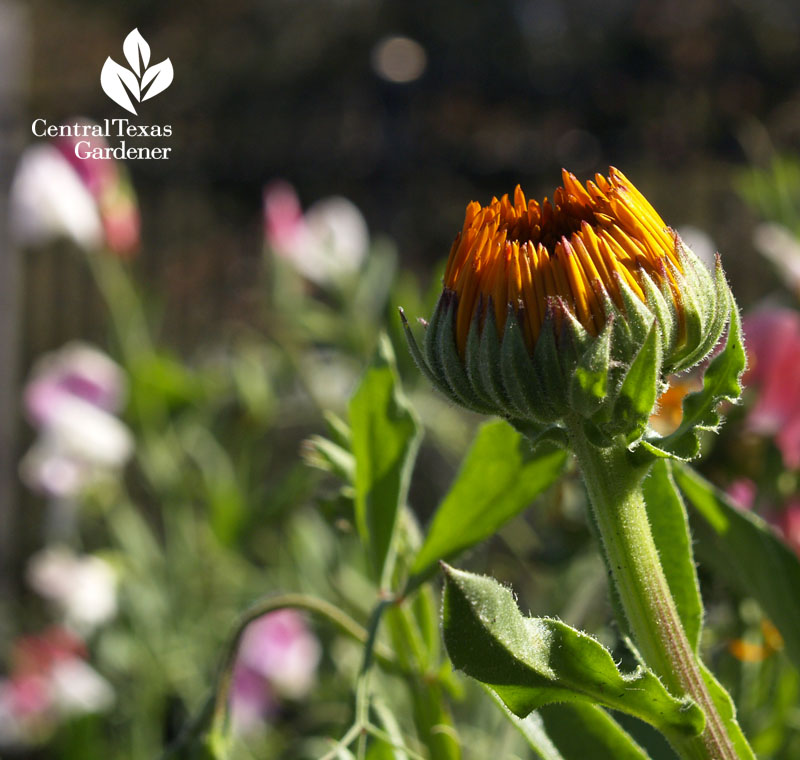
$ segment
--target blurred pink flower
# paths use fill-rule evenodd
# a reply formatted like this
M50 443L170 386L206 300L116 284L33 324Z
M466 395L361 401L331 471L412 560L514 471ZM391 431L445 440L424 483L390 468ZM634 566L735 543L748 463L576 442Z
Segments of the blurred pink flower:
M101 136L67 136L57 138L54 144L77 174L97 204L108 249L122 258L127 258L137 252L140 244L140 217L137 200L125 165L113 158L93 158L92 151L97 148L104 149L109 147L106 139ZM92 121L78 118L69 123L92 125ZM76 148L79 141L83 143L80 154L90 157L79 157Z
M277 254L289 262L296 271L310 281L321 286L330 285L359 270L369 248L369 232L362 214L352 202L340 196L334 196L317 201L304 214L294 188L285 181L278 180L266 186L263 193L263 218L265 241Z
M0 745L29 744L44 738L63 720L73 715L104 711L112 706L114 699L112 687L86 661L86 649L82 640L64 628L52 627L39 634L21 637L12 647L11 670L8 678L0 679Z
M749 510L753 508L755 501L757 491L757 487L754 481L748 478L740 478L733 481L726 490L727 495L736 506L744 510Z
M319 642L308 628L302 615L294 610L287 609L268 614L252 622L244 632L240 645L231 694L231 709L233 725L243 732L253 728L269 714L278 698L299 699L307 695L313 686L321 653Z
M58 412L58 406L66 397L79 398L105 411L114 413L119 412L125 395L125 375L121 367L103 352L85 343L73 342L56 351L45 355L36 362L24 391L25 408L31 422L38 427L47 425Z
M302 242L302 238L306 233L301 205L294 189L288 182L277 180L266 187L263 192L263 206L265 235L268 243L282 254L296 247Z
M234 668L230 701L232 729L237 735L252 733L263 727L265 719L272 713L276 705L276 701L269 683L258 673L239 663Z
M785 466L792 468L800 467L800 314L790 309L763 309L747 316L744 321L744 326L749 362L749 367L744 379L745 384L753 387L758 391L757 399L747 418L747 426L751 431L764 435L774 436L776 444L782 453Z
M109 147L105 138L91 135L76 137L57 137L50 143L39 143L29 146L23 153L17 166L11 190L11 228L17 243L37 247L64 236L85 250L96 250L104 245L113 253L123 258L132 256L140 246L140 217L137 200L125 166L113 158L79 157L75 150L79 141L89 144L80 146L82 154L91 154L92 149ZM70 120L70 124L93 125L89 120L79 118Z
M782 511L774 516L773 521L786 541L799 557L800 555L800 499L795 499L787 504Z
M133 452L133 442L127 427L113 415L122 405L125 393L125 378L123 370L105 354L85 344L73 343L40 359L34 367L24 393L25 409L32 423L39 431L38 437L20 464L21 475L29 486L52 496L68 498L75 495L94 477L123 466Z

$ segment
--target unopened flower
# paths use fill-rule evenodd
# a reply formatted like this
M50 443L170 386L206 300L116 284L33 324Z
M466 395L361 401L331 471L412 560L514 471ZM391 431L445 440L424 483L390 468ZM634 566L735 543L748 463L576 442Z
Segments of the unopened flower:
M28 563L27 578L32 588L43 597L52 601L58 606L67 624L80 631L86 633L110 619L117 611L116 576L111 566L102 558L92 555L78 556L65 547L56 546L45 549L32 556Z
M566 170L552 200L528 201L520 187L485 207L474 201L468 205L464 224L453 245L445 272L443 293L428 327L422 352L407 331L415 358L431 380L453 400L476 411L498 414L518 423L556 425L570 415L586 419L604 436L626 434L648 422L638 409L634 421L618 393L635 359L644 349L656 371L650 394L653 403L666 375L692 366L706 356L720 337L733 305L719 262L714 277L622 173L612 167L608 178L598 174L584 185Z
M359 270L370 246L368 229L361 211L350 201L338 195L315 202L304 215L294 188L287 183L278 181L269 185L264 189L263 204L265 238L268 245L306 279L320 286L327 286Z

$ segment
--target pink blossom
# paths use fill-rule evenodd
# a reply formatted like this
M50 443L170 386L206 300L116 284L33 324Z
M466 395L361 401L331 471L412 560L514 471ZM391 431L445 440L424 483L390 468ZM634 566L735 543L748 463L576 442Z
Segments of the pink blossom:
M275 707L275 699L268 681L264 679L262 675L241 664L237 664L234 671L232 685L230 703L232 728L235 733L240 734L252 733L262 727L265 719L271 714Z
M786 541L799 557L800 555L800 500L796 499L788 503L781 512L774 516L774 522L780 531Z
M304 214L294 188L284 181L276 181L266 187L263 194L263 217L265 242L278 255L287 261L303 277L320 286L330 285L358 271L369 249L369 233L363 215L351 201L339 196L328 197L316 202Z
M96 712L108 709L113 702L114 696L111 687L86 661L86 649L82 640L65 628L52 627L36 635L24 636L17 640L12 648L10 673L8 678L0 679L0 743L5 745L31 743L44 738L61 721L71 715Z
M21 474L28 486L52 496L68 498L78 493L93 479L123 466L132 453L133 441L128 428L111 413L120 410L125 394L125 377L122 369L106 355L86 344L72 343L60 350L42 357L33 368L31 377L24 391L24 399L27 415L40 434L19 465Z
M95 250L105 245L115 255L125 258L135 253L140 246L140 217L137 200L125 166L113 158L96 158L92 156L92 149L109 147L104 137L90 134L98 126L84 119L71 119L69 124L85 126L89 135L58 137L51 143L38 143L27 148L22 155L16 169L11 192L11 228L16 241L22 245L39 246L64 237L87 250Z
M749 510L753 508L755 501L757 490L755 482L748 478L740 478L733 481L727 489L726 493L733 503L738 507L744 510Z
M127 258L138 250L140 243L140 217L137 200L124 164L113 158L94 158L92 152L95 148L105 149L109 147L105 137L92 135L58 137L54 143L67 162L78 175L86 188L96 201L108 249L122 258ZM95 126L90 120L76 119L69 122L90 126ZM76 150L78 141L83 143L81 147L81 158Z
M281 253L294 248L302 242L302 238L305 234L303 215L299 199L293 187L285 181L278 180L265 187L263 194L263 207L265 235L268 243Z
M313 686L321 652L318 640L309 630L302 615L288 608L265 615L250 624L242 635L231 693L231 705L233 724L243 730L248 730L266 717L272 709L277 698L299 699L307 695Z
M46 426L58 412L58 405L67 397L81 399L105 411L114 413L119 412L125 395L125 377L122 368L104 353L85 343L73 342L56 351L43 356L35 365L24 391L25 408L30 419L37 427Z
M758 391L757 399L747 418L747 426L751 431L761 434L775 436L775 441L782 454L785 466L792 468L800 467L800 314L790 309L765 309L750 315L743 321L750 365L744 381Z

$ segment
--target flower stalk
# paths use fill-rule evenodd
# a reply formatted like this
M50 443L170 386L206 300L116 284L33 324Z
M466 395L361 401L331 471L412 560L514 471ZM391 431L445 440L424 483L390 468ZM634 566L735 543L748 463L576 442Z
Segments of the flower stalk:
M650 466L633 465L624 444L601 449L591 444L578 425L570 426L570 440L588 490L593 516L601 538L602 549L631 633L645 661L660 677L673 695L690 697L702 708L706 718L706 726L701 735L692 739L678 734L668 737L679 754L688 760L740 760L723 720L710 694L703 675L702 667L687 638L668 584L651 531L641 485Z

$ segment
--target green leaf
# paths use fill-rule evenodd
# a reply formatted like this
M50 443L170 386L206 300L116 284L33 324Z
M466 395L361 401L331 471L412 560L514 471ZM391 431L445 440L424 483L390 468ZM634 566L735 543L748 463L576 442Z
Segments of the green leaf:
M656 402L658 386L658 374L660 366L660 349L656 322L652 320L647 336L632 363L623 381L616 399L611 419L605 426L612 430L625 433L629 440L634 440L644 431Z
M648 755L620 725L603 709L595 705L574 702L548 706L532 713L525 718L520 719L511 712L494 692L487 688L487 691L509 720L523 736L527 744L543 760L648 760Z
M684 401L682 421L677 430L663 438L648 438L642 441L643 447L653 455L686 461L698 456L700 445L699 432L718 429L721 419L716 407L723 401L735 401L741 394L740 378L746 366L746 358L741 331L740 317L736 307L733 303L725 346L710 362L704 374L702 389L687 396Z
M369 553L377 577L381 577L392 543L398 513L406 498L409 480L420 438L419 426L411 409L400 391L395 369L392 348L386 336L381 336L376 354L353 397L349 407L353 454L355 458L355 501L356 523L359 534Z
M182 445L189 459L195 463L199 476L198 480L202 487L202 497L208 508L210 525L215 535L222 544L232 546L244 525L247 514L246 499L237 475L234 464L225 449L208 429L202 425L193 421L187 421L176 427Z
M481 427L450 490L436 511L424 542L412 566L410 586L416 586L431 574L439 560L448 559L494 534L500 527L531 504L533 500L554 482L562 472L566 457L564 452L543 445L532 454L527 439L503 421L491 421Z
M685 506L671 476L668 463L664 460L659 460L653 466L650 473L643 483L643 488L647 512L664 571L683 626L692 647L697 652L702 627L703 609L700 595Z
M490 578L470 574L445 566L446 582L443 609L444 636L449 655L455 666L493 689L516 716L524 717L534 710L550 703L575 702L598 704L628 713L650 723L668 735L696 736L702 731L705 721L701 710L691 702L679 700L670 695L655 674L641 666L628 675L620 673L609 651L593 638L555 619L522 617L510 590Z
M544 707L539 712L548 735L557 747L565 760L624 760L648 760L648 755L620 725L602 707L581 703L567 703Z
M322 436L314 435L305 441L302 450L303 458L308 465L317 469L333 474L347 484L353 484L355 476L355 460L351 452Z
M734 585L740 593L753 597L783 636L786 652L796 667L800 667L800 562L795 554L779 539L762 519L751 512L744 512L733 506L724 494L686 465L674 469L675 479L699 518L692 523L698 538L698 550L715 571Z
M506 707L504 702L490 688L484 687L508 719L520 733L529 747L536 753L536 757L542 760L566 760L547 734L539 711L534 711L524 718L518 718Z

